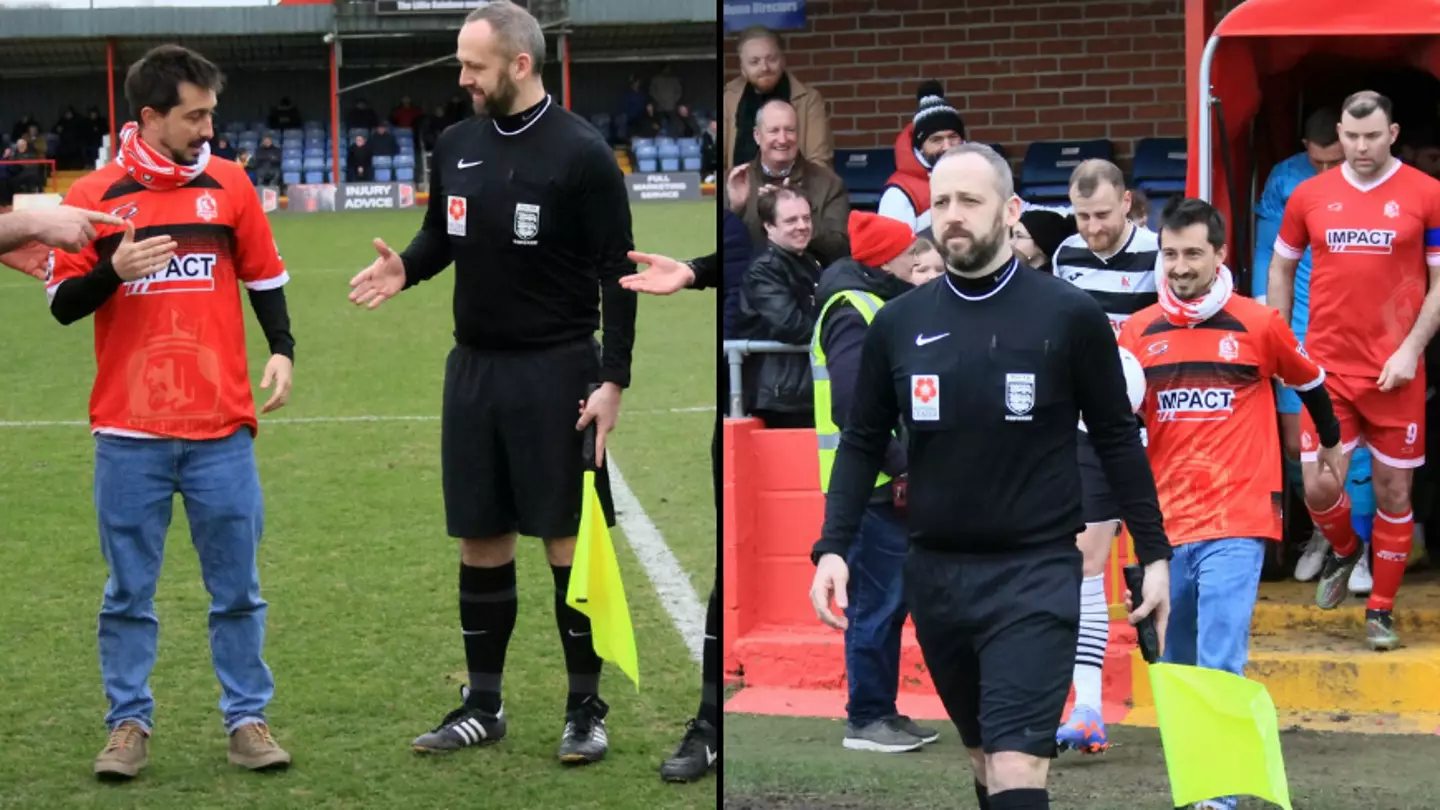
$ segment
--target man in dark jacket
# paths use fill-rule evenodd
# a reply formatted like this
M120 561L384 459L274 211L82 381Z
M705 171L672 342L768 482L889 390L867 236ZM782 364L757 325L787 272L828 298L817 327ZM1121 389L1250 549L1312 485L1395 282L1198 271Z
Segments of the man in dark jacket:
M741 338L809 345L817 314L815 292L822 266L808 251L812 233L810 205L804 197L788 187L774 187L760 193L757 208L769 241L745 272L741 291L739 331ZM814 427L811 374L807 357L796 353L764 353L746 366L746 391L754 391L753 414L773 429Z
M722 254L723 258L723 300L722 337L727 340L738 337L737 326L739 320L740 294L744 274L752 259L754 248L743 221L731 211L723 210Z
M902 628L908 613L901 581L908 540L903 515L897 512L895 490L905 471L905 450L898 440L892 438L877 484L846 562L857 575L850 580L849 622L845 631L845 656L849 695L845 749L895 753L914 750L938 738L936 731L919 726L896 710ZM851 212L847 231L854 255L834 263L823 273L816 296L821 305L811 351L821 490L827 491L835 453L854 398L864 338L875 313L888 301L909 291L916 260L916 236L908 224L874 214Z

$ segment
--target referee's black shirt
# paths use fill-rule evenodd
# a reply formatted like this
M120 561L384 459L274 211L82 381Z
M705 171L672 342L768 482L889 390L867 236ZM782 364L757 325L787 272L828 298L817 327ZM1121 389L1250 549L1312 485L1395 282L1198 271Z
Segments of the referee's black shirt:
M434 150L429 202L422 228L402 255L409 288L456 263L454 302L455 338L458 344L484 350L539 349L589 337L600 327L602 297L604 318L601 381L629 386L637 295L620 287L618 278L635 270L625 253L633 248L631 214L623 177L610 146L590 124L547 98L522 113L497 119L476 115L443 131Z
M1082 290L1048 274L1033 272L1013 261L982 281L946 275L886 304L875 317L864 344L855 399L832 472L823 533L812 554L845 553L856 534L897 418L909 429L908 520L911 543L928 549L958 552L990 552L1045 545L1072 545L1083 524L1075 426L1082 414L1143 564L1170 557L1154 482L1130 405L1113 331L1098 304Z

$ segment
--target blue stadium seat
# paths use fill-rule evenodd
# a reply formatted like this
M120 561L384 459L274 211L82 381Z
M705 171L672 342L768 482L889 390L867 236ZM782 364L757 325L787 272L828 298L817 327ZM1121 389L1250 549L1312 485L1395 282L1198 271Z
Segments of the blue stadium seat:
M303 170L303 161L298 158L287 158L282 160L282 172L295 172Z
M590 121L595 128L609 141L612 136L612 120L610 115L606 113L597 113L590 116Z
M638 173L654 173L659 171L658 159L652 158L637 158L636 164Z
M408 167L413 168L415 165L414 155L401 153L393 158L392 165L396 168Z
M656 148L659 156L662 160L668 158L679 158L682 154L679 146L672 140L657 141Z
M271 137L273 141L278 142L283 141L283 135L282 131L273 129L266 128L261 131L261 137Z
M648 147L654 147L656 144L655 140L650 138L634 138L631 142L632 151L638 152L640 149Z
M1182 138L1147 138L1137 142L1132 172L1134 185L1144 191L1153 198L1157 195L1183 194L1186 186L1187 162L1186 140ZM1154 211L1160 210L1161 205L1151 205Z
M701 170L702 166L702 158L698 156L686 156L682 158L682 167L684 171L691 172L697 172Z
M886 182L894 172L896 167L893 148L861 150L837 150L835 157L836 170L849 192L851 208L872 211L877 207Z
M666 172L679 172L681 164L679 157L665 157L660 159L660 170Z
M701 152L701 145L699 139L693 138L685 138L677 141L680 151L681 157L693 157L700 156Z
M395 179L401 182L413 182L415 177L413 168L408 166L397 167L394 171Z
M299 128L288 128L281 131L283 135L286 139L295 138L302 138L304 133L303 129Z
M307 158L303 163L303 169L306 171L323 171L330 168L322 156L315 158Z
M303 153L303 158L308 160L314 158L323 159L326 155L326 151L321 147L311 147L305 149Z
M393 166L392 158L388 156L375 156L373 159L372 166L376 169L384 168L388 169Z
M374 169L374 177L377 182L390 182L392 179L392 170L388 167L380 168L378 167Z
M286 185L291 185L300 184L302 175L298 172L284 172L282 175L282 182Z
M998 143L991 143L987 145L997 152L1000 156L1008 159L1008 155L1002 144Z
M321 171L310 171L305 173L304 178L306 184L317 184L325 182L325 174Z
M1031 143L1027 149L1021 168L1020 196L1032 202L1042 202L1068 199L1069 179L1075 167L1085 160L1094 158L1113 160L1113 143L1106 138L1086 141L1052 141Z

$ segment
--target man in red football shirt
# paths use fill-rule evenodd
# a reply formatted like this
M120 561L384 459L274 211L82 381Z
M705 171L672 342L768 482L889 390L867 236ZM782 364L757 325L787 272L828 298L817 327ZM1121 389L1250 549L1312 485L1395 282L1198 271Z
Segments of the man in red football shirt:
M243 282L272 352L261 388L276 388L264 411L281 407L289 396L294 346L283 289L288 278L257 195L240 165L209 155L213 110L224 78L213 64L181 46L165 45L148 52L127 74L124 91L136 121L123 127L116 161L76 182L67 195L67 204L120 217L125 227L97 226L97 238L75 254L52 252L45 285L52 313L64 325L94 314L97 373L88 410L96 445L95 499L101 547L110 571L98 625L102 677L110 708L105 719L111 735L93 767L99 778L133 778L146 764L155 703L147 683L156 658L158 627L153 605L175 493L182 495L210 601L209 636L232 763L256 770L287 766L291 757L271 738L264 711L273 696L274 680L262 656L267 604L260 596L256 556L263 528L263 502L253 447L257 423L248 372L239 285Z
M1440 182L1390 155L1399 131L1388 99L1372 91L1361 91L1346 99L1339 130L1345 165L1300 183L1289 200L1274 248L1267 293L1269 302L1289 321L1295 267L1307 246L1313 254L1308 351L1327 372L1326 387L1334 402L1347 453L1362 441L1371 449L1377 513L1373 534L1373 590L1367 603L1366 636L1373 649L1394 649L1399 643L1391 614L1413 539L1412 474L1425 460L1425 378L1422 355L1440 320ZM1301 446L1306 504L1331 546L1317 586L1317 605L1335 609L1345 598L1349 576L1361 553L1341 478L1319 474L1315 425L1306 413L1302 421Z

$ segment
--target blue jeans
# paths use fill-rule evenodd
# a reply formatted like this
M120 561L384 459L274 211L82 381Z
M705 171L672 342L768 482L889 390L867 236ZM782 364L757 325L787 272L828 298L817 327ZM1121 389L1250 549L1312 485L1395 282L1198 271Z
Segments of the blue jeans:
M846 711L849 722L857 728L897 714L896 701L898 686L902 629L908 613L902 586L903 566L908 550L908 536L906 528L889 503L869 506L863 517L859 533L848 554L849 578L845 655L849 695Z
M111 707L105 719L110 729L129 719L151 729L155 704L148 683L156 658L159 625L153 603L176 493L182 495L206 589L210 595L209 635L213 664L222 688L220 703L227 733L248 723L265 721L264 709L273 696L274 680L262 657L267 604L260 597L256 556L263 529L263 501L250 431L245 429L219 440L137 439L97 435L94 493L102 552L110 570L97 629L103 683Z
M1265 541L1253 538L1226 538L1184 544L1174 548L1170 565L1171 587L1171 610L1167 627L1163 658L1164 662L1216 669L1242 675L1247 660L1251 621L1264 559ZM1222 807L1235 808L1237 799L1224 797L1217 800Z

